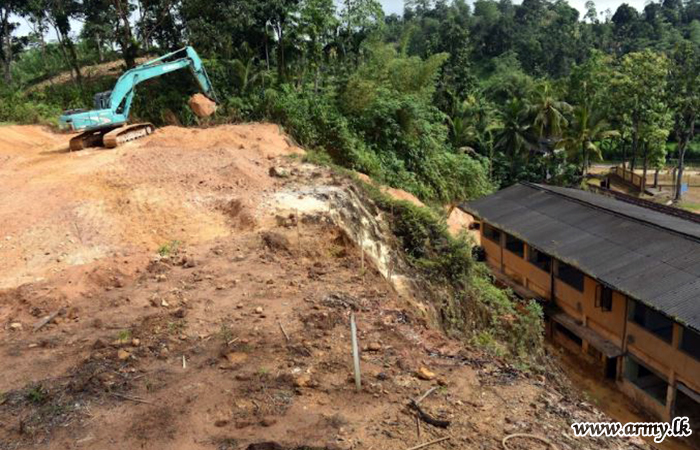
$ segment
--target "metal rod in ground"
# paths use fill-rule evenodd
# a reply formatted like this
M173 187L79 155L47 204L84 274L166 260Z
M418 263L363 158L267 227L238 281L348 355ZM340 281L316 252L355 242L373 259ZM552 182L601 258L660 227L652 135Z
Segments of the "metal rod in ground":
M361 388L361 382L360 365L359 350L357 336L357 330L354 313L351 313L351 332L352 348L354 367L354 375L356 387L359 391Z

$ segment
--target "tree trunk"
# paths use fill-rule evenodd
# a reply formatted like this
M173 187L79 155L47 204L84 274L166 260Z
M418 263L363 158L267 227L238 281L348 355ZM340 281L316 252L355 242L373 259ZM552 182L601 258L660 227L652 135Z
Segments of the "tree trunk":
M633 127L632 138L632 158L630 168L631 171L634 172L636 165L636 160L638 149L638 126L636 123Z
M693 112L688 118L687 122L689 125L689 131L678 141L678 168L676 176L674 201L679 202L682 198L681 188L682 184L682 179L684 167L684 158L689 142L694 138L694 129L696 116ZM679 132L677 136L681 136Z
M96 41L98 53L99 61L100 63L104 62L104 54L102 45L102 41L99 33L97 33L96 36Z
M3 32L4 40L0 45L3 45L5 47L3 64L4 66L4 80L7 85L11 84L12 80L11 63L12 65L12 45L11 34L9 24L9 12L4 15L2 19Z
M285 62L284 39L284 35L283 28L281 20L277 25L278 41L278 62L277 60L278 68L278 73L279 81L284 82L286 78L286 66Z
M583 158L582 165L583 165L582 169L582 173L584 177L587 175L588 165L588 161L589 157L587 147L587 142L583 142L582 145L582 150Z
M641 183L640 188L641 191L644 192L646 185L646 180L648 164L648 146L645 142L643 145L643 171Z
M70 55L70 61L75 72L78 84L82 86L82 76L75 47L72 41L69 37L65 37L64 41L67 43L68 50Z
M653 187L656 189L658 188L658 184L659 168L657 168L655 169L654 178L654 183Z
M626 141L623 136L620 142L620 143L622 147L622 167L626 169L627 149L626 145Z
M120 17L120 20L122 24L121 35L121 43L123 58L128 69L134 68L136 65L136 58L138 51L137 45L134 42L128 15L128 0L127 3L127 8L124 8L122 4L122 0L114 0L117 11Z

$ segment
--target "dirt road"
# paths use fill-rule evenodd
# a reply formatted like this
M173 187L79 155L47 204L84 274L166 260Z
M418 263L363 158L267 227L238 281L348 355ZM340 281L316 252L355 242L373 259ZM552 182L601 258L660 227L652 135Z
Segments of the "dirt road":
M529 374L432 328L410 294L397 288L401 277L396 269L387 281L386 247L392 245L379 214L350 179L289 157L300 152L274 125L256 124L202 129L164 128L151 137L115 149L66 153L67 138L36 127L4 127L0 136L0 285L0 429L0 449L283 449L402 449L450 435L431 449L498 449L506 434L527 433L548 437L562 449L637 449L636 440L574 439L568 426L572 420L604 420L602 413L580 399L559 374ZM351 312L357 316L362 357L362 389L357 392L353 383L348 323ZM420 405L429 417L449 422L447 429L421 421L407 403L431 388L436 388ZM544 449L537 441L513 439L513 449Z

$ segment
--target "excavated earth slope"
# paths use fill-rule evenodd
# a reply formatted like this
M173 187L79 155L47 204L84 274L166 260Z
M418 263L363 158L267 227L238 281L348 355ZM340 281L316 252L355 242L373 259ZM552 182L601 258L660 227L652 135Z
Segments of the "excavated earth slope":
M0 287L0 449L37 448L60 449L146 448L151 449L403 449L449 436L431 449L498 449L508 434L523 433L546 437L560 449L645 448L643 443L631 440L574 438L568 426L573 420L605 420L603 415L560 382L561 375L534 376L443 335L429 326L424 312L431 307L416 300L383 217L353 181L300 161L301 151L272 124L253 124L201 129L163 128L150 137L110 150L66 151L67 137L36 127L3 127L0 138ZM349 321L356 314L361 348L362 388L358 391L353 383ZM450 424L445 428L421 421L407 403L432 387L437 388L419 404L427 415ZM512 449L545 449L545 443L516 437L508 442Z

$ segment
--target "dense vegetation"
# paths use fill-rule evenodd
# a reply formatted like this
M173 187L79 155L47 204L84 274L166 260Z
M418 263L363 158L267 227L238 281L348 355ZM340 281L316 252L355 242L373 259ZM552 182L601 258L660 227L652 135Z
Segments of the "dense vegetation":
M89 77L85 66L116 59L133 68L138 55L162 53L189 44L204 56L221 101L218 122L268 119L282 124L305 146L321 150L339 164L373 175L387 183L409 190L425 200L443 203L456 202L523 179L565 184L577 184L592 161L605 155L630 161L630 165L651 170L673 164L682 169L685 155L693 151L694 128L700 97L700 0L651 2L640 12L624 3L614 11L597 12L591 0L583 17L565 1L525 0L518 6L507 0L477 0L471 5L463 0L413 0L406 3L404 14L385 16L377 0L344 0L340 8L331 0L6 0L0 4L0 57L5 82L0 90L0 121L30 122L53 121L63 108L90 107L93 93L108 89L116 76ZM185 106L186 94L195 90L194 83L179 73L139 86L133 117L157 123L195 124L197 120ZM62 72L69 72L71 81L33 90L31 86ZM31 33L19 33L20 19L30 25ZM80 30L73 29L77 19L84 24ZM57 42L47 42L50 29Z

